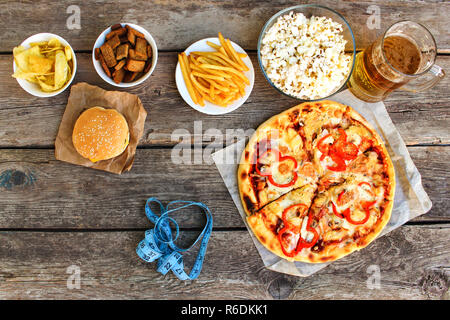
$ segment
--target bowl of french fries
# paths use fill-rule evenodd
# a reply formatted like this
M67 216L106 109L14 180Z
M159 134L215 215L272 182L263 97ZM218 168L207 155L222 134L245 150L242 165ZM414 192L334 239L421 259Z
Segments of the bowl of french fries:
M208 38L197 41L190 46L183 52L178 55L178 62L175 74L177 88L185 102L198 111L203 113L215 115L228 113L237 109L246 101L252 90L254 82L254 71L252 63L249 57L241 47L229 39L224 38L220 31L217 38Z
M57 35L49 33L39 33L28 38L12 50L14 59L13 66L14 74L12 75L23 89L34 96L41 97L49 97L54 96L64 91L74 79L76 73L77 65L75 53L69 43L64 39Z

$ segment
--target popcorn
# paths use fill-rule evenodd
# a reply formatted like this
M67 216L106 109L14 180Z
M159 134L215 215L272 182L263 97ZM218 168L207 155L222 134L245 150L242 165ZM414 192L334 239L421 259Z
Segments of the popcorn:
M290 12L289 14L279 17L275 23L266 33L262 41L261 52L262 64L269 79L282 91L297 98L310 100L323 98L333 93L339 87L349 74L351 65L351 56L345 53L345 46L347 42L342 35L343 28L341 24L335 22L330 18L313 16L308 19L301 13Z

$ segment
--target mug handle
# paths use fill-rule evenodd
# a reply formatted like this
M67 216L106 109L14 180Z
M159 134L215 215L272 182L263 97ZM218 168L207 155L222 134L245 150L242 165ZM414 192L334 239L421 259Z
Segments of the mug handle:
M441 67L437 65L433 65L428 72L432 73L433 77L431 80L419 85L406 85L398 89L411 92L418 92L426 90L434 86L441 80L445 77L445 72Z

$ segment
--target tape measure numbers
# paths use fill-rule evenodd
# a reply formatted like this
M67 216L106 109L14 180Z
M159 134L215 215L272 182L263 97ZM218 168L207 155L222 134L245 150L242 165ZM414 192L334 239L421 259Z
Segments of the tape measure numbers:
M152 262L158 259L157 266L157 271L165 275L171 270L181 280L192 280L197 278L201 271L213 225L213 217L208 207L202 203L198 202L178 200L170 202L166 207L157 199L152 197L147 200L145 207L145 212L147 217L154 225L153 229L146 230L144 239L138 245L136 249L137 255L146 262ZM179 227L175 219L169 216L169 214L191 206L196 206L201 208L206 217L206 224L202 231L195 241L187 248L179 248L175 243L179 235ZM201 238L200 248L195 262L189 274L185 273L182 253L191 249ZM159 216L152 211L150 207L151 202L159 205L160 212ZM170 222L174 225L176 230L175 237L173 237Z

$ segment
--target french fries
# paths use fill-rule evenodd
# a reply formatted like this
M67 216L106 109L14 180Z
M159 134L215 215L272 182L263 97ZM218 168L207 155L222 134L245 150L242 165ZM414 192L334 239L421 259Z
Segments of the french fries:
M224 38L220 32L218 33L220 45L207 41L207 44L216 51L204 52L192 52L188 57L184 52L178 55L178 60L185 84L190 96L195 104L205 106L204 100L222 107L226 107L238 99L245 95L245 87L250 84L249 79L245 76L244 72L249 70L248 66L241 60L248 55L239 53L233 48L230 40Z

